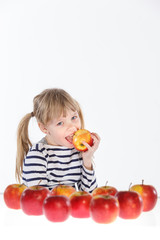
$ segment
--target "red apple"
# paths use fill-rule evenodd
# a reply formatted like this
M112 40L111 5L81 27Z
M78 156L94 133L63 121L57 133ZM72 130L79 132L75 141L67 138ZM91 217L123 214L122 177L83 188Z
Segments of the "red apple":
M141 213L143 209L143 202L141 196L137 193L133 191L119 191L116 195L117 200L118 198L119 206L119 217L126 219L134 219L140 216Z
M110 223L116 220L117 217L119 213L119 205L118 200L114 197L113 196L97 195L92 198L90 205L90 210L91 216L94 221L98 223Z
M74 192L77 190L73 187L68 185L59 185L57 186L51 190L51 195L54 195L52 196L57 195L62 195L68 197Z
M48 197L44 200L43 207L43 212L46 217L49 221L56 222L62 222L68 219L68 218L70 214L70 203L69 198L65 196L60 195L58 196L52 196Z
M93 196L102 195L109 196L107 195L115 196L118 191L117 190L117 189L111 186L102 186L100 187L99 187L93 190L92 195Z
M28 215L42 215L43 213L42 208L44 199L48 196L50 195L50 191L46 188L41 186L33 186L29 188L28 188L22 192L20 203L21 201L21 207L24 213Z
M14 209L20 209L20 200L22 192L27 188L24 184L12 184L8 186L7 186L4 192L4 199L5 203L7 206L8 207Z
M135 191L141 195L143 202L143 211L148 211L152 210L155 206L156 205L158 196L157 193L156 189L151 185L145 185L142 180L142 184L133 185L130 189L131 191Z
M87 193L89 192L81 191L76 191L78 192L74 192L70 197L71 209L71 213L72 217L79 218L89 218L90 216L90 202L92 198L91 194Z
M91 134L88 130L84 129L79 129L81 130L76 131L73 137L73 144L75 148L79 151L86 151L89 149L82 143L83 141L87 143L91 146L93 145L93 140L91 136Z

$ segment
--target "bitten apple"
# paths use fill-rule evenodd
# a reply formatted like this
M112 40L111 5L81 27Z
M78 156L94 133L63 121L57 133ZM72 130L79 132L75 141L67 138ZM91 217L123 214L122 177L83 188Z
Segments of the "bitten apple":
M51 190L51 195L54 195L52 196L57 195L62 195L68 197L74 192L77 190L73 187L68 185L61 185L61 184L57 186Z
M50 191L46 188L41 186L33 186L23 191L20 201L21 207L24 213L28 215L42 215L43 213L42 208L44 199L50 195Z
M80 130L76 131L73 137L73 144L75 148L79 151L87 151L88 149L83 143L83 141L87 143L91 146L93 145L93 140L91 136L91 134L88 130L84 129L78 129Z
M7 206L8 207L14 209L20 209L20 201L21 195L23 192L27 187L23 184L12 184L8 186L7 186L4 192L4 199L5 203Z
M110 223L116 220L117 217L119 213L119 205L118 200L114 197L113 196L97 195L92 198L90 205L90 211L91 217L95 222L100 223L106 223L104 224Z
M44 200L43 207L43 212L46 217L49 221L56 222L62 222L66 220L67 220L70 214L70 202L68 197L64 196L60 195L62 196L52 196L48 197Z
M70 197L71 209L71 213L72 217L79 218L89 218L90 216L90 202L92 198L91 194L87 193L89 192L81 191L76 191L78 192L74 192Z
M99 195L103 195L108 196L108 195L115 196L118 191L117 189L111 186L102 186L100 187L99 187L93 190L92 195L93 196Z
M143 209L143 202L141 197L140 194L137 193L133 191L119 191L116 195L117 200L118 198L119 206L119 217L126 219L135 219L139 217Z
M149 211L151 211L155 206L156 205L158 196L157 193L156 188L151 185L145 185L143 181L142 180L142 184L133 185L130 189L131 191L135 191L141 195L143 202L143 210L144 212Z

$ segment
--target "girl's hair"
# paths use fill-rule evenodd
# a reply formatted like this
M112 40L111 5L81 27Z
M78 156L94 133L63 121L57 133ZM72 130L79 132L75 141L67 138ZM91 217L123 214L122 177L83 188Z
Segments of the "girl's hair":
M19 182L20 182L22 172L23 168L23 161L29 150L29 149L32 145L32 144L29 138L28 129L30 119L31 119L34 115L38 123L39 122L40 122L45 125L54 118L59 118L63 113L65 116L67 109L68 109L79 112L78 113L81 121L81 127L84 128L84 121L82 112L80 107L77 101L70 96L67 92L62 89L54 88L50 89L47 89L38 95L34 97L33 102L33 112L27 114L23 117L18 126L17 135L17 146L16 167L16 177Z

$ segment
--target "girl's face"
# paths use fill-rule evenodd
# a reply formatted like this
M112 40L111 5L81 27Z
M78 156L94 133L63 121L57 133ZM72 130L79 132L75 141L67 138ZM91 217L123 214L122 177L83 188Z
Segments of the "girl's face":
M61 115L61 117L53 120L47 124L46 129L46 139L48 143L48 144L56 146L63 146L71 148L73 147L72 141L73 135L75 132L81 128L81 122L78 113L71 110L67 110L66 112L66 116Z

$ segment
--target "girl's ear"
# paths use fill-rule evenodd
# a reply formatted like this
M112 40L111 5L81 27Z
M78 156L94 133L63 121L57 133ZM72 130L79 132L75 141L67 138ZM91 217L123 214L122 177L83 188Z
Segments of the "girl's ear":
M48 132L47 128L45 127L43 123L39 122L38 121L38 125L40 129L43 133L47 134Z

